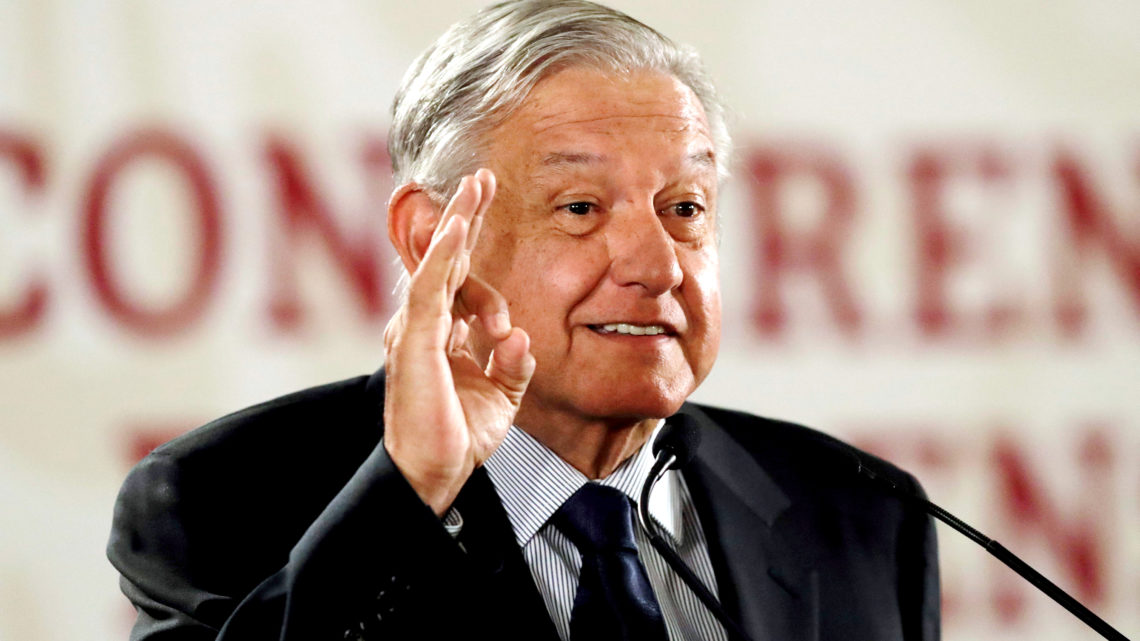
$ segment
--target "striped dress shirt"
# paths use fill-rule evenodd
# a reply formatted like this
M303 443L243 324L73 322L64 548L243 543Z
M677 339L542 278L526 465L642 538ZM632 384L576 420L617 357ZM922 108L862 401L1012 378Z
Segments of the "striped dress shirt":
M569 641L569 623L581 566L581 557L575 546L548 520L589 479L524 431L512 426L503 442L484 465L504 506L521 550L562 641ZM652 546L639 524L635 526L635 536L639 554L664 617L671 641L726 641L725 630ZM669 471L655 489L650 501L650 515L666 533L666 539L715 595L718 591L706 540L684 480L677 471ZM651 444L663 421L645 445L600 483L620 490L636 502L653 461Z

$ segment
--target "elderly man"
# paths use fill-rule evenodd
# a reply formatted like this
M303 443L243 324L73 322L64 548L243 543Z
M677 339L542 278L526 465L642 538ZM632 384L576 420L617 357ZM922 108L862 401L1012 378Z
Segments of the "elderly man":
M936 639L939 632L937 568L930 522L856 480L851 461L870 457L806 428L685 402L713 366L720 338L716 194L729 152L722 111L695 55L627 16L591 3L523 0L496 5L453 27L412 66L395 101L390 146L399 186L389 201L389 236L410 276L407 297L386 332L386 369L374 375L307 390L220 419L156 450L131 473L119 499L109 553L139 614L132 639L210 639L451 638L473 634L512 639L725 639L729 633L651 547L630 510L652 462L649 444L666 419L679 412L700 427L702 443L691 466L667 474L649 506L654 525L753 639ZM884 463L876 462L896 483L918 490L912 478Z

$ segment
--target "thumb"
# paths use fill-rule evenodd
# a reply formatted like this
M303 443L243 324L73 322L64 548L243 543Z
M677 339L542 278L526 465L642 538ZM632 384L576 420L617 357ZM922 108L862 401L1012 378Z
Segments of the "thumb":
M535 359L529 352L529 337L523 329L514 326L506 337L496 343L486 369L486 375L511 401L517 408L535 370Z

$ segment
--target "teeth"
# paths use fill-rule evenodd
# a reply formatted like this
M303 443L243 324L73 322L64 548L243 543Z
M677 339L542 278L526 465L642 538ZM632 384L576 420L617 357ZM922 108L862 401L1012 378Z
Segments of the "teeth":
M639 336L646 335L657 335L665 333L665 329L661 326L656 325L642 326L624 323L613 323L600 326L604 332L615 332L620 334L635 335Z

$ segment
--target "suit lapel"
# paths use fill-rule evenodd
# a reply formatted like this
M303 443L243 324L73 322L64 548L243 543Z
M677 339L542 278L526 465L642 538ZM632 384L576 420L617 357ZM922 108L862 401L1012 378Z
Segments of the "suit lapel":
M474 611L479 617L480 625L486 625L489 638L550 640L558 641L559 637L516 541L508 517L486 472L481 468L474 473L457 498L455 505L465 522L458 539L471 562L473 573L472 595L481 605Z
M818 636L818 599L816 571L800 565L794 543L780 533L778 516L790 506L789 499L743 447L697 407L687 404L680 410L698 420L701 428L701 443L694 462L684 470L684 474L708 541L722 602L754 639L778 639L792 641L814 641Z

